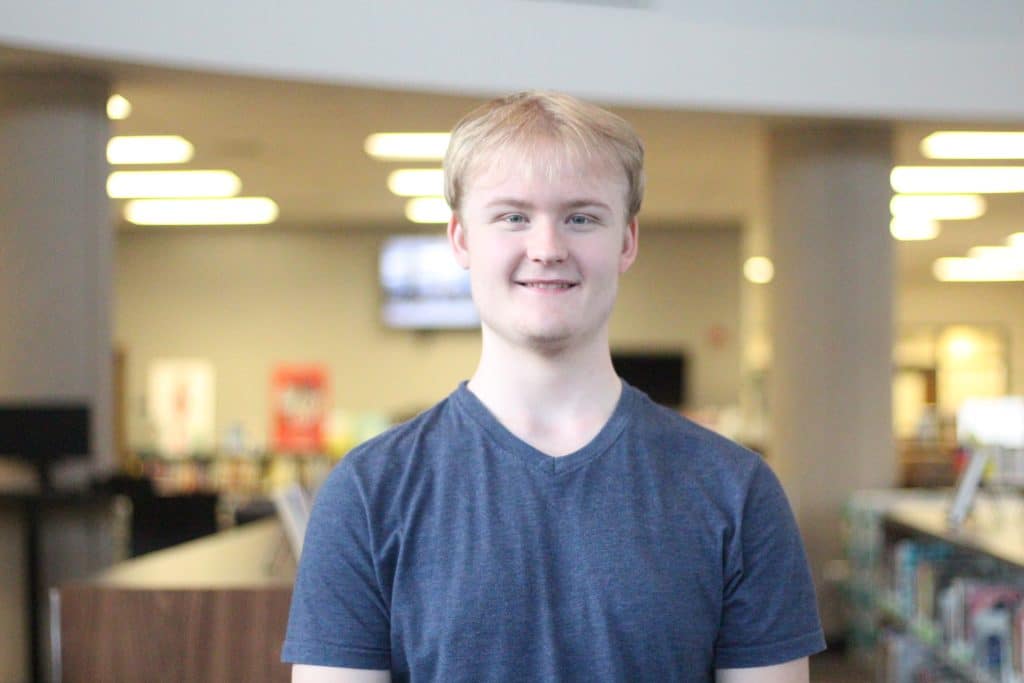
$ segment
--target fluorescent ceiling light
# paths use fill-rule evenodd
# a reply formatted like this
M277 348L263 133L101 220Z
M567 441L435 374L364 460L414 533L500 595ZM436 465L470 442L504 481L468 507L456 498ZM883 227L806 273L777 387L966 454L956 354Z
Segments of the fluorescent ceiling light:
M367 137L364 143L364 150L369 156L383 160L405 160L412 161L439 160L443 159L448 145L450 133L377 133Z
M1024 166L958 167L898 166L891 171L890 180L893 191L903 193L1011 193L1024 192Z
M107 156L108 162L115 165L130 164L148 164L181 163L191 160L194 153L194 146L185 138L175 135L164 136L115 136L107 144Z
M408 220L417 223L446 223L450 220L451 212L447 204L443 198L435 197L419 197L411 199L406 203L405 214Z
M968 257L978 259L1018 261L1024 265L1024 250L1008 246L976 246L968 249Z
M920 143L921 151L927 158L946 159L1024 159L1024 132L939 131L929 135Z
M744 264L743 269L744 275L748 281L757 284L766 284L772 281L774 274L774 267L773 263L769 258L761 256L755 256L747 259Z
M392 172L388 177L387 184L390 191L399 196L442 196L444 191L443 169L401 169Z
M937 259L933 264L933 273L937 280L951 282L955 281L963 282L1024 281L1024 263L1017 264L1010 262L971 258L946 257Z
M940 224L935 220L930 218L917 216L901 216L892 218L890 225L890 232L893 238L903 241L919 241L935 239L940 233Z
M903 218L907 217L926 218L940 220L963 220L977 218L985 213L986 205L984 198L978 195L970 194L950 194L948 195L897 195L892 198L890 204L891 214L895 217Z
M114 198L227 197L237 196L241 189L241 182L237 175L228 170L184 170L182 171L115 171L108 176L107 187L108 196Z
M106 107L107 115L110 120L122 120L128 118L132 111L132 107L129 101L119 94L113 94L108 99Z
M264 197L240 197L223 199L138 199L127 202L125 206L124 215L129 222L139 225L246 225L265 224L273 222L278 217L278 206L272 199Z

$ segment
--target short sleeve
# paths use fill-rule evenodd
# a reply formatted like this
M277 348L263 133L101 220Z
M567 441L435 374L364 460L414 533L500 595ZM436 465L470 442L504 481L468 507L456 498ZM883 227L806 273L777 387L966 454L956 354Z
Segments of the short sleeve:
M390 668L390 628L388 608L381 589L374 563L373 532L367 513L367 506L354 469L346 458L337 466L320 489L313 507L303 546L292 597L288 626L281 659L286 662L325 666L384 670Z
M716 645L715 669L767 666L805 657L826 649L818 613L814 587L801 538L793 514L777 477L763 461L759 461L748 488L739 521L739 528L728 546L722 618Z

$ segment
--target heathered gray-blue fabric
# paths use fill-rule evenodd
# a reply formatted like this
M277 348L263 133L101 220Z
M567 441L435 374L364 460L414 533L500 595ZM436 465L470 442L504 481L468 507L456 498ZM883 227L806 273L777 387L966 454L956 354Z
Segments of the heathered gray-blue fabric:
M554 458L529 446L505 429L464 385L434 408L354 450L336 467L317 496L298 572L282 656L285 661L317 665L392 670L392 681L434 682L593 681L714 681L714 669L772 665L824 650L813 588L800 538L779 482L760 457L652 403L647 396L626 384L612 418L590 444L570 455Z

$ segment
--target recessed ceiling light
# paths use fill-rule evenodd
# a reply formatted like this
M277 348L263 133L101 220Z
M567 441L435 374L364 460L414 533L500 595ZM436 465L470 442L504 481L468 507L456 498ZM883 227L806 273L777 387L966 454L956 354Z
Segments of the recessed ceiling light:
M903 193L1011 193L1024 192L1024 166L981 167L897 166L891 171L890 180L893 191Z
M893 238L903 241L919 241L935 239L940 233L940 226L938 221L927 217L911 216L901 216L892 218L890 225L890 232Z
M266 197L238 197L223 199L138 199L127 202L125 206L124 215L129 222L139 225L250 225L272 223L278 217L278 207L274 201Z
M112 165L182 163L190 161L194 153L194 146L185 138L175 135L164 136L114 136L107 144L107 160Z
M364 150L369 156L383 160L399 160L412 161L439 160L443 159L448 145L450 133L377 133L367 137L364 143Z
M182 170L180 171L116 171L110 174L107 183L107 193L111 198L232 197L241 191L241 182L237 175L227 170Z
M108 99L106 107L107 115L110 120L123 120L130 116L132 109L130 102L125 98L118 94L113 94Z
M399 169L389 174L387 184L390 191L399 196L442 196L444 192L443 169Z
M1015 264L1011 262L993 261L973 258L945 257L936 260L933 264L933 274L939 281L956 282L985 282L1008 281L1024 281L1024 264Z
M921 143L921 151L927 158L948 159L1024 159L1024 132L944 131L929 134Z
M447 223L451 216L451 211L444 199L436 197L417 197L407 201L405 211L406 218L415 223Z
M743 270L745 278L749 281L756 284L766 284L772 281L774 274L774 267L773 263L769 258L761 256L755 256L747 259L744 263Z
M970 194L928 195L901 195L893 196L890 203L890 209L892 216L902 218L908 217L933 219L938 220L963 220L977 218L985 213L986 205L984 198L978 195Z

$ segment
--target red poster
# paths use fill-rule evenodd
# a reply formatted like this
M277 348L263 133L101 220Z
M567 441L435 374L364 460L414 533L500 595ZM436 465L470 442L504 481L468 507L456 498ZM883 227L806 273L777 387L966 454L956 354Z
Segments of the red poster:
M322 365L282 365L275 369L272 379L271 397L273 434L272 447L277 452L306 453L324 451L324 425L327 408L327 372Z

